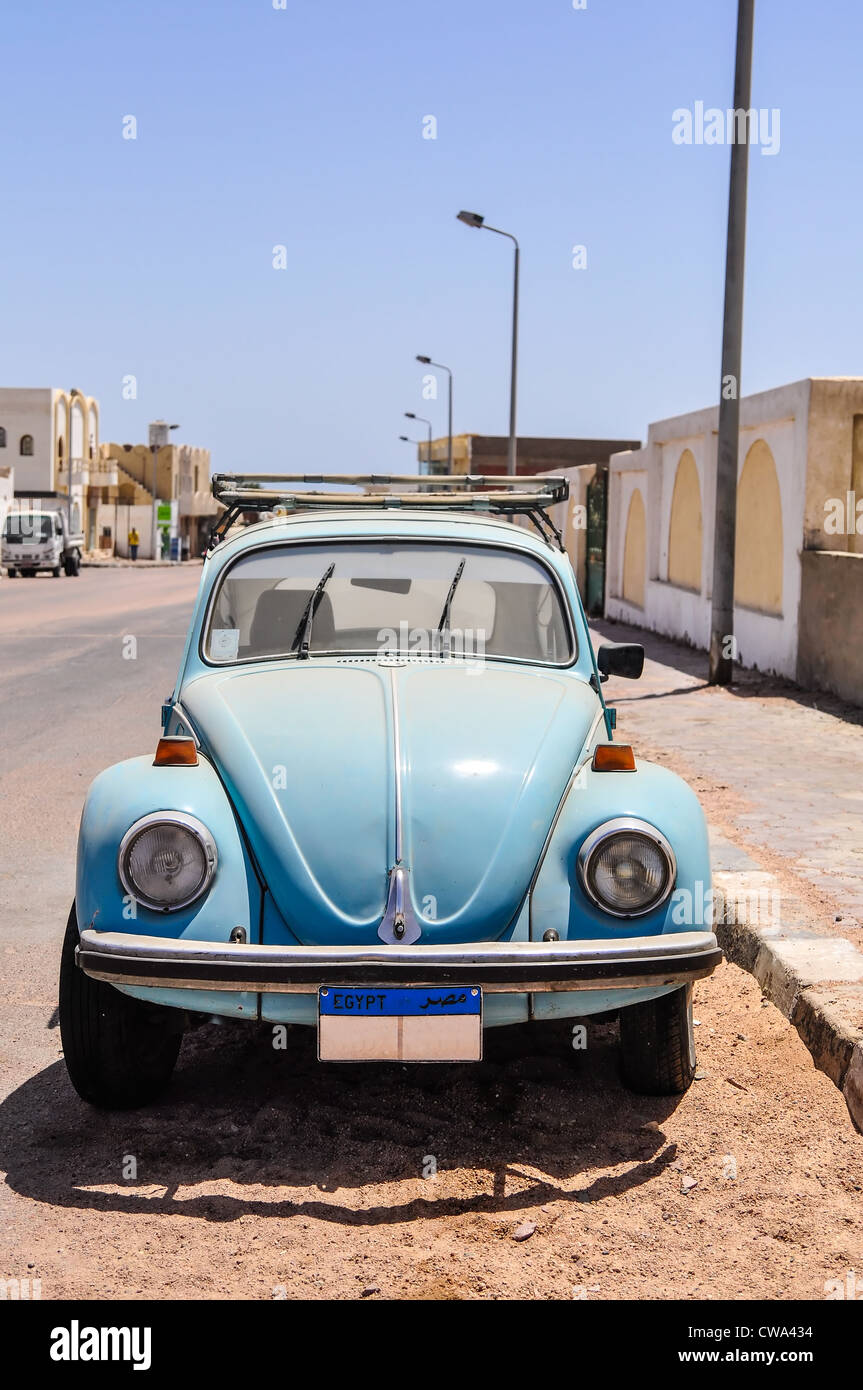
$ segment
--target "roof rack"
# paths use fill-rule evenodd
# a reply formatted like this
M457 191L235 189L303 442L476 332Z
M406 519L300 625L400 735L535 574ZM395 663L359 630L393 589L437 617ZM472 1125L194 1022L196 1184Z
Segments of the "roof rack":
M569 480L560 476L435 475L226 474L212 476L212 494L226 509L212 530L209 549L214 549L241 514L249 512L368 508L401 508L440 510L477 511L529 518L547 542L554 538L561 551L565 548L560 534L546 509L569 498ZM315 490L308 485L323 485L328 488L354 486L364 491Z

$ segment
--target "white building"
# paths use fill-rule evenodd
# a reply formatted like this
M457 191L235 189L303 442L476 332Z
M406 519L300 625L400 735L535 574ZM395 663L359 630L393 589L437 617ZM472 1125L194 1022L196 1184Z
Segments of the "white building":
M863 378L810 378L741 399L736 529L734 633L740 662L830 690L863 704ZM610 461L606 580L606 615L706 648L710 636L718 416L717 406L651 424L645 448L613 455Z
M1 530L7 514L12 508L12 504L14 493L14 469L7 466L0 466L0 530Z
M21 497L71 493L73 506L73 530L81 526L87 488L101 484L104 467L99 450L99 410L97 401L76 390L67 391L54 388L8 388L0 388L0 468L14 467L16 495ZM78 526L74 525L76 508Z

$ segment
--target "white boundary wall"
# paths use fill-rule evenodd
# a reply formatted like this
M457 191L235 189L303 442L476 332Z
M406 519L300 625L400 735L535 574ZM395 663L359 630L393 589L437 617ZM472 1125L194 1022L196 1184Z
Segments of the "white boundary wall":
M610 463L606 585L606 616L647 628L706 649L709 643L712 584L718 408L714 407L651 424L644 449L612 456ZM800 552L802 548L806 491L810 381L806 380L744 398L741 402L739 472L755 440L763 439L773 454L781 497L783 553L782 614L776 615L736 606L734 626L740 662L794 678L797 670L797 633L801 583ZM698 594L668 582L668 544L672 495L679 459L687 447L692 452L698 473L702 516L702 580ZM636 486L640 487L646 515L646 565L644 609L625 601L622 596L625 532L631 495Z

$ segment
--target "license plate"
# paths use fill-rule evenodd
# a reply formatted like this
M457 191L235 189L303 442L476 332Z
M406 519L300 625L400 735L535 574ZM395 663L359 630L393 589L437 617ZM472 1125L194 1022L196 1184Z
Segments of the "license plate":
M322 1061L476 1062L482 1059L482 999L479 987L388 988L326 986L319 989L318 1057Z

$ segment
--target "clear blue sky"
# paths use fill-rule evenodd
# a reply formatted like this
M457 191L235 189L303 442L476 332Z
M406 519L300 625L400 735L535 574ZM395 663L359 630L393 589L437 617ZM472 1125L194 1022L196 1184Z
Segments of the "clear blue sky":
M2 20L0 275L0 385L77 387L101 399L103 439L142 441L152 417L182 422L177 438L211 448L214 467L349 471L414 467L403 410L429 414L445 433L445 402L423 403L414 353L427 352L456 371L455 431L506 433L511 257L508 242L455 222L458 208L474 209L520 237L523 257L519 433L643 438L649 420L709 404L717 395L729 150L724 146L676 146L670 138L675 107L732 103L735 0L588 0L584 11L563 0L293 0L281 11L268 0L7 0ZM745 394L809 375L860 373L862 201L860 79L863 9L856 0L757 0L753 105L781 110L781 151L773 158L752 150L743 385ZM570 268L574 243L587 245L587 270ZM124 375L138 377L137 401L121 398ZM272 269L273 245L288 249L288 269ZM438 119L438 139L421 138L425 115ZM121 138L126 115L137 117L138 140Z

